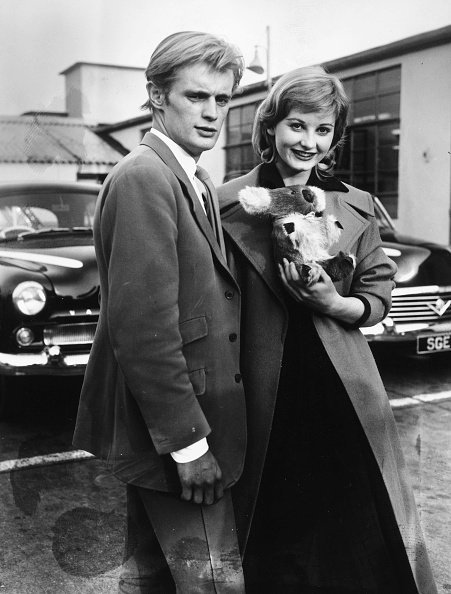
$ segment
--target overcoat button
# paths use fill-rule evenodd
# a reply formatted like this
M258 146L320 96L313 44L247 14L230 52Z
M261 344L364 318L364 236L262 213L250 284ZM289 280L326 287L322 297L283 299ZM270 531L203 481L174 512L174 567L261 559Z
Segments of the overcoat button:
M237 334L235 333L231 333L229 336L230 343L231 342L235 342L237 339Z
M239 374L235 374L235 381L236 383L240 383L242 379L242 378L241 374L237 373Z
M227 290L225 293L225 295L226 299L231 300L233 297L234 296L234 292L230 290Z

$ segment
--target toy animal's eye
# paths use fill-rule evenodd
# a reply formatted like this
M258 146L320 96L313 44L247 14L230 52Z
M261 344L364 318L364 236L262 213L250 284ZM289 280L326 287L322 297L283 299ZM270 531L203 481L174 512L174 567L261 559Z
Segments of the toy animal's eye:
M283 226L288 235L294 232L295 228L295 226L293 222L289 222L291 223L284 223Z
M320 212L315 212L315 217L321 218L322 217L322 213Z

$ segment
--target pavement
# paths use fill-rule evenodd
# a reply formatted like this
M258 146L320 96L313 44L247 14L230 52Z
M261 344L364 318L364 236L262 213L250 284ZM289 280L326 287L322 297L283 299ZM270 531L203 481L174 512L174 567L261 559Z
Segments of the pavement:
M125 497L124 486L106 472L101 462L93 458L79 459L64 455L59 459L52 454L49 459L36 460L34 444L23 443L19 455L22 465L18 468L4 467L0 474L0 524L1 528L0 563L0 593L17 594L108 594L116 592L123 553L125 518ZM439 594L451 593L451 400L443 397L429 403L413 398L414 402L392 403L418 506L421 520L438 588ZM60 451L52 433L46 451ZM46 433L42 433L32 438L39 441L39 448L46 447ZM26 459L32 463L27 465L22 462Z

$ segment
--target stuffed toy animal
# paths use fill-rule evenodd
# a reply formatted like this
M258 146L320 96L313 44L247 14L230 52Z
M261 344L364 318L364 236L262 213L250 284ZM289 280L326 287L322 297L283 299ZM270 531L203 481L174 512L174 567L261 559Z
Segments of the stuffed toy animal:
M351 273L355 267L355 256L341 252L335 255L329 254L329 249L339 238L342 228L339 222L331 215L324 215L326 200L324 191L316 187L299 185L269 190L262 187L246 187L239 192L239 200L246 212L251 215L271 217L273 221L273 236L275 259L280 264L284 258L295 263L297 270L304 282L311 282L311 264L320 264L334 282L341 280Z

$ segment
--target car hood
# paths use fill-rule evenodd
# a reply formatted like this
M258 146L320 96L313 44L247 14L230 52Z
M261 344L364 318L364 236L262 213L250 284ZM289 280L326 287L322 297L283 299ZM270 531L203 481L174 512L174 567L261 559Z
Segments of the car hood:
M387 254L398 265L398 269L395 279L397 287L405 287L423 285L451 285L451 252L446 246L407 236L392 232L381 232L384 250Z
M11 267L31 272L35 275L43 274L51 284L55 293L59 296L70 296L76 298L88 297L98 290L99 281L94 249L93 245L78 245L76 246L59 246L55 247L26 249L27 245L20 249L11 249L7 247L0 246L0 266Z

